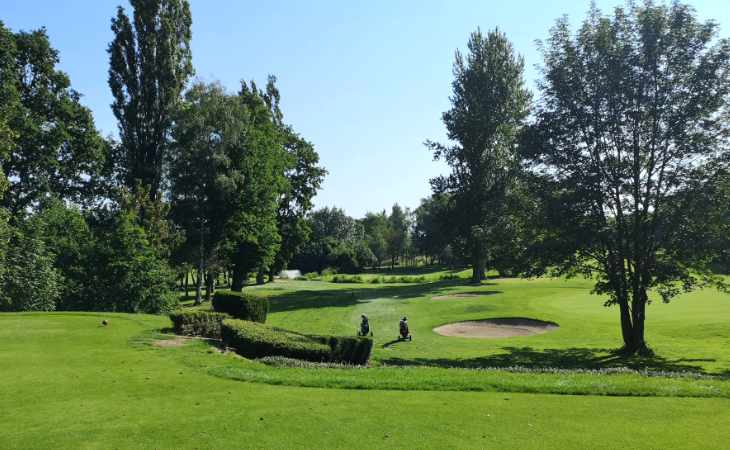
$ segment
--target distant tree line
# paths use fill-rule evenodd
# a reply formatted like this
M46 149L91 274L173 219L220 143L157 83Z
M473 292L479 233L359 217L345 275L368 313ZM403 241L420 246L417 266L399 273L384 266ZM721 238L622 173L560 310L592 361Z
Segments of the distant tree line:
M453 205L448 194L435 194L422 200L420 205L413 211L394 203L390 211L369 212L361 219L352 218L339 208L323 208L308 214L306 219L312 231L309 240L294 256L291 266L306 272L321 272L326 269L346 273L356 273L368 269L410 269L419 266L462 266L469 263L469 253L459 241L453 229Z

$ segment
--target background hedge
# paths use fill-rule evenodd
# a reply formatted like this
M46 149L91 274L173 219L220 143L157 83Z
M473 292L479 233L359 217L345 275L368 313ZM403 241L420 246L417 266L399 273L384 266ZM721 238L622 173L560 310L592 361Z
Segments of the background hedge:
M225 345L233 348L240 354L249 358L259 358L269 356L280 356L318 362L334 362L363 365L368 362L373 346L373 339L364 337L310 336L271 327L258 323L243 320L227 319L222 322L221 329L221 335Z
M201 336L216 339L221 339L221 325L222 321L230 316L224 313L207 311L176 311L168 315L173 323L173 328L175 333L180 335Z
M229 314L235 318L257 322L264 323L269 309L269 302L267 298L258 296L254 296L243 292L223 291L217 291L214 296L212 302L212 306L215 311Z

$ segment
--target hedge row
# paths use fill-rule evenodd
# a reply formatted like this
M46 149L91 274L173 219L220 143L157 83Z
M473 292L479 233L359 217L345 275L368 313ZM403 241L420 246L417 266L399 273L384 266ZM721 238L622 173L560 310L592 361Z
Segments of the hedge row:
M271 327L257 323L246 321L230 319L222 321L221 333L224 344L235 349L240 354L249 358L259 358L267 356L280 356L318 362L338 362L352 364L367 364L373 345L372 339L365 337L311 336Z
M173 323L174 332L179 335L200 336L216 339L220 339L221 335L221 325L222 321L230 316L224 313L205 311L176 311L168 315Z
M330 353L330 346L307 336L274 328L258 323L243 320L229 319L223 321L221 331L222 338L225 345L236 349L237 353L248 358L258 358L266 356L282 356L313 361L327 361Z
M226 313L238 319L264 323L269 309L269 302L267 298L251 295L247 293L230 291L217 291L214 296L212 302L213 309L217 312Z
M327 344L330 348L330 357L328 362L344 363L360 365L367 364L373 347L373 339L366 337L327 336L313 336L313 338Z

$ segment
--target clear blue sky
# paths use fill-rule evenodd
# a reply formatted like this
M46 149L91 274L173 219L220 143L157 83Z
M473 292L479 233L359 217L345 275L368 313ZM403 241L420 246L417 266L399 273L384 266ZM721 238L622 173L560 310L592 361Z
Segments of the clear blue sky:
M444 129L439 117L448 107L454 49L463 48L470 32L480 27L484 30L500 27L527 61L526 81L532 86L537 75L534 65L541 62L534 41L543 38L556 19L566 13L574 24L583 18L590 4L587 0L460 1L454 0L288 1L192 0L194 63L197 77L206 81L218 80L234 91L242 78L263 82L269 72L279 78L285 120L314 143L329 174L316 201L316 206L339 206L355 217L389 207L395 202L413 208L429 193L428 179L447 170L441 163L435 162L422 144L425 139L444 140ZM0 17L12 30L46 27L53 46L60 51L61 68L70 75L73 87L84 95L83 102L93 110L98 128L105 134L116 134L116 123L110 109L111 97L106 81L108 62L106 48L112 36L108 25L118 3L128 7L127 0L1 0ZM715 20L723 24L722 35L730 36L730 0L697 0L691 1L702 18ZM605 10L624 3L620 0L601 0L596 3Z

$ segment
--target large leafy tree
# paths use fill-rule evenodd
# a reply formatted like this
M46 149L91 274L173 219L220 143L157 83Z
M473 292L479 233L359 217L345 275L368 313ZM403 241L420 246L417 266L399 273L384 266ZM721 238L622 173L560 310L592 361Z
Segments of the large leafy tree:
M516 146L517 136L528 113L530 95L523 85L523 59L517 56L505 35L496 29L485 36L478 30L470 35L467 56L457 50L453 69L454 77L451 109L443 114L443 121L447 129L449 140L456 142L452 145L427 142L436 159L444 159L453 169L450 175L431 180L436 193L451 193L454 204L453 224L457 237L464 242L472 262L474 283L484 279L491 243L497 242L505 212L505 200L517 167Z
M405 210L398 204L394 204L391 209L391 213L388 217L388 233L386 239L386 246L388 254L391 259L391 269L393 268L397 260L405 255L408 245L410 225L409 220L409 211Z
M130 19L120 5L111 27L115 36L108 49L110 64L108 81L114 98L112 109L119 123L119 135L121 140L119 170L128 188L135 189L141 185L153 200L158 199L163 180L163 166L173 112L187 81L193 72L190 45L192 20L188 0L130 0L134 16Z
M318 165L319 161L319 156L311 143L298 135L290 128L285 126L282 130L285 141L285 149L287 153L287 167L285 171L286 187L280 199L277 214L278 231L281 236L281 244L270 270L270 279L276 273L286 268L296 252L300 250L309 238L311 231L305 215L313 208L312 200L320 186L326 173L325 169Z
M438 260L442 263L445 258L448 248L452 241L451 230L449 225L452 207L449 196L444 194L435 194L432 196L422 200L420 205L414 212L415 217L414 232L414 244L417 250L423 255L430 258L431 261Z
M0 22L0 199L2 199L8 187L8 181L4 170L2 170L10 154L10 150L17 135L11 128L10 123L10 119L19 105L19 97L15 82L16 72L15 68L16 60L16 51L14 35Z
M388 217L385 211L378 213L368 212L361 221L365 234L365 240L368 247L373 254L375 266L379 268L388 255L388 246L389 226Z
M80 104L80 95L71 88L68 76L55 68L59 60L57 51L51 47L48 37L44 29L28 32L11 33L0 24L0 161L3 171L0 181L0 192L7 187L8 191L0 203L16 217L51 194L62 199L82 203L93 198L95 182L104 165L105 155L103 144L95 128L91 112Z
M680 3L658 6L648 3L619 8L609 17L594 7L575 36L564 19L557 22L544 46L544 78L536 128L529 136L527 148L534 172L541 175L545 183L536 192L544 194L544 228L536 256L563 274L582 274L596 279L595 292L608 295L607 305L618 305L625 352L637 353L647 348L645 336L646 307L653 291L666 302L679 293L709 283L719 284L707 265L716 251L714 235L723 228L720 209L728 207L727 198L717 198L719 182L727 175L727 123L722 120L730 91L730 41L717 39L717 24L698 20L692 8Z
M201 273L207 269L209 281L215 278L215 270L233 268L232 289L241 290L250 274L267 271L273 264L281 242L277 219L281 199L290 189L285 173L292 164L290 156L285 147L285 139L267 102L266 93L244 83L238 95L229 94L219 85L196 84L188 91L176 117L173 133L173 151L170 156L170 186L173 220L185 230L187 238L185 252Z
M127 208L130 202L123 202L123 207L98 211L93 221L94 247L87 257L87 266L95 269L86 273L86 296L84 303L95 310L137 313L159 313L169 311L177 305L177 298L172 291L173 283L173 275L166 261L160 257L144 228L140 225L138 214L135 210Z
M286 184L285 189L281 196L277 213L278 230L281 237L280 246L273 263L269 269L269 279L273 280L274 275L284 269L309 238L311 232L306 216L313 207L312 201L320 187L327 171L319 165L319 156L312 143L298 135L291 126L283 123L283 113L280 107L280 93L276 85L276 77L269 76L265 91L259 91L259 95L267 105L271 113L272 120L278 127L283 139L287 159L285 170Z
M242 102L230 95L218 84L197 83L187 92L176 116L172 135L173 139L169 162L170 172L171 217L176 224L185 230L186 240L182 250L187 260L197 268L196 302L200 302L204 272L212 272L231 221L237 211L234 206L241 185L244 181L244 176L240 171L240 162L232 160L236 147L241 143L240 138L246 131L248 124L248 113Z
M227 242L233 268L232 275L232 289L238 290L242 289L249 275L256 272L260 282L273 264L281 244L277 216L281 197L288 187L285 171L289 164L289 157L284 147L285 140L280 130L277 118L272 112L266 93L259 90L253 82L249 84L243 82L236 100L245 107L247 114L247 128L240 138L240 144L233 148L231 159L241 177L239 187L232 208L235 213L227 232Z

